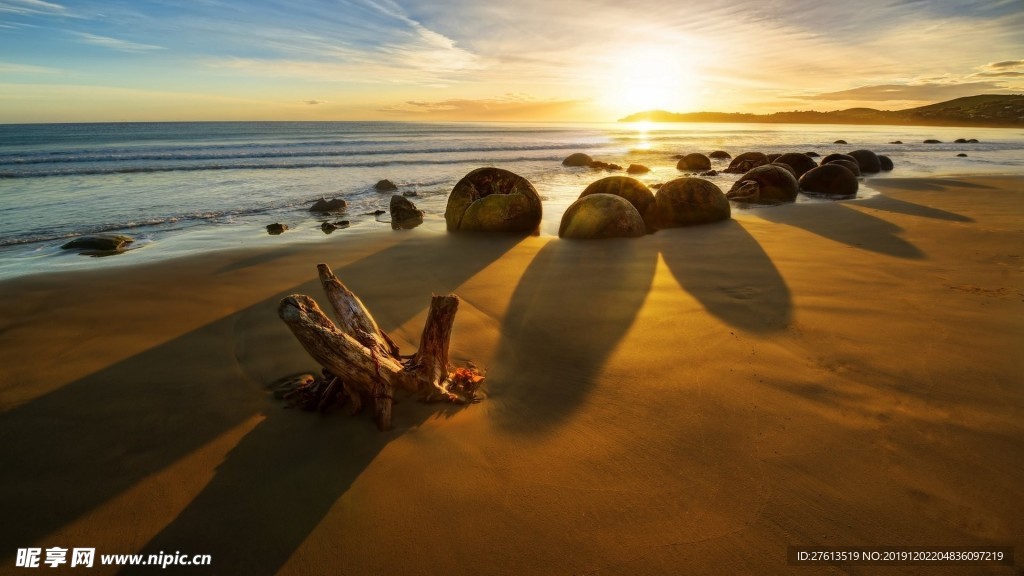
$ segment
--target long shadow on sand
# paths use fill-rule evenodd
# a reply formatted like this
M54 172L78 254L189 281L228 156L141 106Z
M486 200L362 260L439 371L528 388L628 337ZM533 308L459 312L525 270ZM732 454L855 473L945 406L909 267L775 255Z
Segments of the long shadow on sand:
M144 548L145 553L177 550L213 554L218 574L269 574L277 571L374 457L397 434L438 414L438 408L405 401L395 413L396 430L381 434L365 418L319 418L282 409L281 405L268 399L262 387L276 377L314 367L284 325L264 322L276 315L277 302L288 293L303 292L323 300L315 275L315 262L310 262L310 280L247 308L108 367L0 415L0 508L8 520L0 524L0 562L12 562L16 548L32 545L197 450L260 412L267 415L227 456L206 488ZM404 323L427 308L431 291L443 292L453 289L495 260L520 240L516 238L473 240L444 236L410 240L334 270L380 318L385 329ZM433 263L430 274L411 277L400 265L411 260ZM376 301L394 291L408 293L383 309ZM378 286L377 275L394 267L395 281ZM132 510L122 529L131 531L135 516L146 517L146 511ZM89 545L48 540L44 546Z
M968 223L975 221L971 218L951 212L897 199L883 195L880 195L858 202L859 205L888 212L947 221Z
M822 237L857 248L904 259L923 259L927 256L914 245L899 236L903 229L889 222L846 206L840 202L809 205L796 204L777 206L762 210L759 215L768 221L797 227ZM798 250L800 246L794 246L793 250Z
M792 319L792 299L787 285L775 266L756 240L734 219L722 223L694 228L682 228L659 231L656 237L664 261L681 287L697 299L707 311L732 326L755 334L766 334L785 329Z
M502 325L502 338L494 365L490 367L488 379L495 383L514 381L515 387L491 386L488 401L498 407L496 414L501 424L521 433L541 433L567 416L584 399L606 360L632 325L649 292L657 265L657 251L652 237L631 240L572 241L554 240L546 244L531 262L515 289Z

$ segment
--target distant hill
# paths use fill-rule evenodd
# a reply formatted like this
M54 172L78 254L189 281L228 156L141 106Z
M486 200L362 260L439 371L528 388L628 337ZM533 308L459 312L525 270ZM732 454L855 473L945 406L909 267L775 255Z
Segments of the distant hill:
M657 122L721 122L754 123L869 124L1010 127L1024 127L1024 95L980 95L960 98L936 104L896 111L887 111L868 108L857 108L828 112L806 111L779 112L765 115L713 112L675 113L659 110L636 113L618 120L622 122L652 121Z

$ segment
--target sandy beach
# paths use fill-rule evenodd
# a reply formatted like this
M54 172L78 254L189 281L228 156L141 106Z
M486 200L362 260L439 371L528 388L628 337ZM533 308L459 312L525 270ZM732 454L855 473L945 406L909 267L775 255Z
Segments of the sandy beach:
M1024 177L872 179L880 194L866 200L735 210L733 220L626 240L568 241L547 236L513 237L458 236L411 230L313 244L218 252L134 266L24 277L0 285L0 510L0 572L8 573L18 547L92 547L100 554L159 553L211 554L213 566L164 573L267 574L920 574L1021 574L1024 547ZM394 408L394 431L378 432L368 416L322 415L287 409L266 390L276 378L317 368L275 313L282 296L301 292L324 302L314 266L326 261L408 353L417 344L431 294L453 292L462 299L450 351L456 364L471 360L487 370L486 400L464 408L403 401ZM787 545L860 546L1015 546L1018 567L838 567L786 565ZM120 568L96 566L88 574L116 574Z

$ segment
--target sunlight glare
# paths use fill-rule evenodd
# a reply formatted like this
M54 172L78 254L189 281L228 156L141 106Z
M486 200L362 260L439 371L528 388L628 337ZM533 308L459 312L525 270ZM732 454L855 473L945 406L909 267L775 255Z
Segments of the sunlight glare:
M648 45L631 47L617 51L612 58L613 84L615 88L605 94L606 104L624 114L658 109L674 112L689 112L699 103L698 93L700 82L692 67L685 62L682 51L669 46Z

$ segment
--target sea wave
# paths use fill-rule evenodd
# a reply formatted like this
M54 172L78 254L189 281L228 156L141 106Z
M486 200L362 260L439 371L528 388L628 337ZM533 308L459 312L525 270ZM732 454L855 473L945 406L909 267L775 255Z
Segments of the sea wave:
M169 165L78 167L63 169L29 170L0 170L0 178L5 179L100 175L228 170L289 170L319 168L373 168L400 165L448 165L469 164L490 165L496 162L560 161L563 156L537 156L499 157L484 157L437 159L396 159L373 161L333 162L256 163L250 162Z

